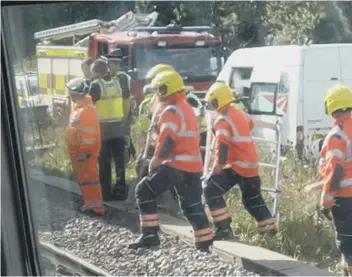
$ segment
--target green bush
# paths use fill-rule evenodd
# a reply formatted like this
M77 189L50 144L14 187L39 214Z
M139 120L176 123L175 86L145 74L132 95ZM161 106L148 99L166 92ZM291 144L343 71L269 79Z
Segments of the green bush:
M304 165L293 156L291 155L281 159L279 186L281 192L278 196L278 201L277 210L280 216L278 232L275 237L269 234L262 236L257 233L255 221L245 210L242 204L240 193L238 189L233 189L227 193L226 199L232 218L232 226L239 237L241 241L266 248L292 257L296 259L310 263L322 268L328 268L330 272L341 273L338 262L340 257L335 245L334 234L331 223L324 219L319 212L319 201L320 195L308 195L302 192L303 187L317 178L317 171L315 167L311 167ZM262 187L273 187L273 183L272 170L265 168L261 168ZM273 162L273 157L266 152L260 149L260 158L266 162ZM272 199L267 192L262 192L266 202L270 207Z

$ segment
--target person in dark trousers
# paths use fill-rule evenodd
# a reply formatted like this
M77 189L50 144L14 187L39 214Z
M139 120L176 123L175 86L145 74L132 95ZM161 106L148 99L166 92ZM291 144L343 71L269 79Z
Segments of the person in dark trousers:
M351 115L352 107L352 91L347 87L340 85L336 85L329 89L324 100L326 114L334 119L333 126L325 138L321 150L321 160L319 169L323 179L323 186L320 203L321 207L321 211L328 220L333 222L335 233L335 241L338 249L342 256L342 260L344 264L344 275L352 277L352 152L351 148L352 132L352 119Z
M110 71L110 75L115 79L116 77L119 82L124 95L130 95L130 78L128 74L122 70L121 66L123 55L121 49L116 49L109 54L105 56L108 62L108 66ZM127 115L125 127L125 141L126 145L125 150L125 162L129 162L128 161L131 155L135 157L135 150L133 144L132 145L131 132L132 116L130 99L124 99L124 113Z
M90 94L97 110L100 122L102 146L99 161L99 169L103 198L104 201L117 200L126 200L128 193L125 178L125 168L124 157L125 141L124 137L125 131L125 122L126 118L124 108L124 101L129 98L129 94L122 90L120 85L117 79L111 77L106 60L98 59L91 64L91 70L93 77L90 89ZM111 187L112 179L111 161L114 159L117 181L113 188Z

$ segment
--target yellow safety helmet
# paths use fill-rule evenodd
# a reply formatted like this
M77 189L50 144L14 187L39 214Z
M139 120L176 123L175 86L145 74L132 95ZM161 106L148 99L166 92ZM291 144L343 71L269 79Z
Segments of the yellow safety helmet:
M157 64L148 71L146 75L146 80L150 80L151 81L157 74L162 72L165 71L175 71L175 69L171 66L167 64Z
M340 85L336 85L334 86L328 90L326 96L324 100L326 113L329 115L331 115L335 112L339 110L343 111L348 108L352 108L352 91L348 88L344 86Z
M162 99L166 98L178 92L184 91L184 85L183 78L175 71L163 71L155 76L155 77L152 81L151 86L157 89L157 95Z
M217 110L217 111L229 104L235 101L236 101L236 99L231 89L227 84L223 82L217 81L209 88L206 94L205 99L207 103L207 107L208 109Z

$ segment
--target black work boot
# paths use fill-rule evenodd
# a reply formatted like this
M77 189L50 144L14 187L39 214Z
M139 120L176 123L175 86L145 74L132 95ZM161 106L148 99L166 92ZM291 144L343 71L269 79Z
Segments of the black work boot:
M129 248L131 249L146 248L160 245L160 239L157 233L158 232L152 231L143 230L141 235L132 243L129 244Z
M196 249L202 252L204 252L209 253L213 244L213 240L208 240L210 241L198 242L195 243Z
M219 240L232 240L237 239L237 236L234 234L232 229L230 225L230 221L228 220L220 222L214 224L216 228L213 239L214 241Z
M128 197L128 189L127 185L124 185L123 187L116 184L112 190L113 200L121 201L125 201Z

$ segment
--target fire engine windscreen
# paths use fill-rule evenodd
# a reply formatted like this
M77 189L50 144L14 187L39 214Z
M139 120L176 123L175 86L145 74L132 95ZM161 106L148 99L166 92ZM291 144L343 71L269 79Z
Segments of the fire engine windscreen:
M288 91L282 88L283 87L276 83L252 83L251 88L251 95L249 103L250 103L250 112L254 114L263 114L272 115L276 114L278 115L282 115L287 112L287 105ZM276 110L275 107L275 101L276 103Z
M134 67L138 69L138 79L144 79L149 69L157 64L164 63L171 65L188 81L215 81L221 66L220 58L216 54L216 49L211 47L193 48L148 48L145 47L141 48L136 48L136 58Z

